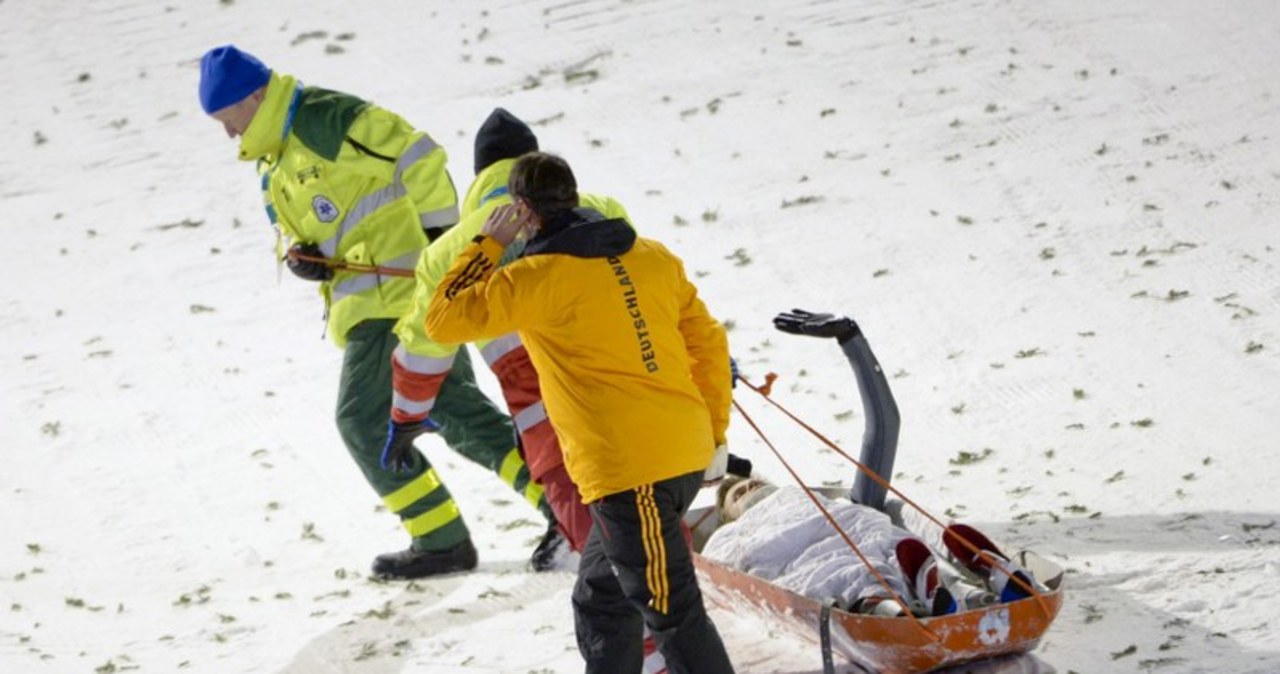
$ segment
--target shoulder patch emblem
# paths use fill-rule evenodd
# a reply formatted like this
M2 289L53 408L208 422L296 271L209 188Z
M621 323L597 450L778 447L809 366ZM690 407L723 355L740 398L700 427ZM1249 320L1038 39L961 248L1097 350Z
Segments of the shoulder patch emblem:
M339 210L333 202L324 195L318 195L313 198L312 204L313 209L318 219L322 222L328 223L333 221L339 216Z

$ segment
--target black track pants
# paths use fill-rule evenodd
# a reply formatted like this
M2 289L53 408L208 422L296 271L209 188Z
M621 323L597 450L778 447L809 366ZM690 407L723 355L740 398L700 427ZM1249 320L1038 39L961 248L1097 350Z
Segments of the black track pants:
M642 628L646 622L672 674L732 674L733 670L720 637L707 614L696 579L691 553L681 528L681 520L701 486L702 475L700 471L614 494L588 505L594 523L582 554L573 600L577 640L589 674L638 674L642 667Z

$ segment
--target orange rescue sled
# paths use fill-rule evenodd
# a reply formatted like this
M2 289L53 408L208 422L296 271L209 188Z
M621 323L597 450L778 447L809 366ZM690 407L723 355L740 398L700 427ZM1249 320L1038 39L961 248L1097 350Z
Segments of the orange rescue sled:
M936 617L920 618L928 633L910 618L853 614L790 591L761 578L737 571L695 553L694 560L703 594L716 606L736 612L746 609L800 637L822 646L822 632L827 631L829 651L870 671L888 674L916 674L1008 654L1025 653L1033 651L1062 607L1062 570L1050 561L1028 554L1023 563L1049 591L1013 602ZM700 551L702 544L719 523L712 507L691 510L685 518L694 532L695 549Z
M714 507L690 510L685 519L693 534L694 560L703 592L712 602L730 610L748 609L821 646L826 672L833 672L832 655L837 654L865 669L886 674L916 674L1010 654L1027 653L1034 649L1062 607L1062 568L1033 553L1020 553L1016 561L1033 574L1044 590L1029 588L1031 597L935 617L896 617L850 613L823 602L790 591L761 578L734 570L698 553L720 523ZM787 333L836 339L854 370L866 420L861 457L857 460L769 397L773 374L759 387L738 376L735 364L733 376L859 469L848 495L852 501L883 511L890 490L939 526L943 524L888 483L895 459L899 422L898 411L887 381L859 326L850 318L797 310L780 314L773 321L776 328ZM804 482L735 400L734 405L801 486ZM860 558L856 544L840 531ZM964 541L973 554L979 549Z

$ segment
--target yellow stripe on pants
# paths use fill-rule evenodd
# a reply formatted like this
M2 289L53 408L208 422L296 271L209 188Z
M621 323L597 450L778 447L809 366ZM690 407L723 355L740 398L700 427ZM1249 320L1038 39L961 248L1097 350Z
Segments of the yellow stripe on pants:
M421 475L390 494L383 497L384 503L391 512L398 513L404 510L420 499L430 494L441 486L441 482L434 468L430 468Z
M402 520L402 524L412 537L421 538L441 528L460 517L460 511L456 503L451 498L433 508L410 519Z
M521 470L525 468L526 464L519 452L519 448L512 448L505 456L499 469L499 475L501 479L514 489ZM538 508L544 493L544 488L534 480L530 474L527 484L522 493L527 502L535 508Z
M662 534L661 521L654 497L652 485L644 485L637 488L637 511L639 516L642 540L646 555L646 579L651 595L650 606L656 611L663 614L668 613L669 595L667 576L665 546Z

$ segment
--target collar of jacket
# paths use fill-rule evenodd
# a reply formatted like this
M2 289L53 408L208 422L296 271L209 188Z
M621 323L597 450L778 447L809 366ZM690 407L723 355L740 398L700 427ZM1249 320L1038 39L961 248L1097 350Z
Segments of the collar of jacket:
M582 258L598 258L618 256L631 250L637 238L635 231L624 219L609 219L594 209L580 207L562 212L549 219L535 237L528 242L522 256L529 256L541 254L565 254Z
M289 113L298 90L298 83L294 77L273 71L262 103L242 137L240 145L239 158L244 161L253 161L270 155L278 156L284 145L284 130L289 117Z
M472 182L462 203L461 212L463 217L478 210L488 201L497 196L504 195L504 191L494 196L494 191L505 190L510 173L517 158L498 160L480 172Z

